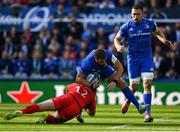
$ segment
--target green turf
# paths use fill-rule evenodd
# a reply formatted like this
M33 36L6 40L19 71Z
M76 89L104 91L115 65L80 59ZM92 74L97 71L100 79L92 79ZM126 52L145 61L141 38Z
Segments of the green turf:
M0 104L0 131L109 131L107 132L116 131L151 131L180 131L180 106L152 106L152 109L154 118L154 122L150 123L143 123L144 115L140 115L133 106L131 106L127 114L124 115L120 113L120 106L118 105L98 105L97 107L97 111L95 117L90 117L85 113L87 112L83 112L83 116L85 117L85 123L83 124L78 123L75 119L69 121L63 124L58 124L54 125L50 124L35 124L35 122L42 113L37 113L29 115L26 115L12 119L7 121L2 118L5 113L8 112L24 107L26 105L12 104Z

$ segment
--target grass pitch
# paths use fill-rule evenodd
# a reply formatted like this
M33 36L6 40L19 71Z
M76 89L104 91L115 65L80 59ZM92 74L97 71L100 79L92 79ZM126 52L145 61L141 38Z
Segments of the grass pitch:
M0 104L0 131L38 131L36 132L43 131L107 131L109 132L114 131L118 132L119 131L152 131L169 131L167 132L174 131L180 131L180 106L152 106L153 118L154 116L154 122L150 123L144 123L143 118L144 120L144 115L140 115L137 111L133 106L131 106L127 114L121 114L120 109L120 105L98 105L97 107L97 111L95 117L89 117L85 111L84 110L83 115L85 119L85 123L81 124L76 121L76 119L71 120L63 124L58 124L54 125L50 124L35 124L35 122L39 117L42 113L38 113L26 115L12 119L7 121L3 119L3 115L7 112L10 112L21 108L28 105L12 104Z

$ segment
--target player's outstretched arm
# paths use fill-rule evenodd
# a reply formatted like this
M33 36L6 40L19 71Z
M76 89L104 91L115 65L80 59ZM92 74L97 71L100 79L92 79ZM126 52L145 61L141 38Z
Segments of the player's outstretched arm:
M96 112L96 102L95 97L89 104L87 108L86 107L86 112L87 112L89 116L94 116Z
M171 47L173 46L173 43L165 38L164 33L161 31L160 30L157 26L155 31L156 32L154 32L157 37L159 40L160 41L164 44Z
M114 79L117 80L121 77L124 71L124 69L120 61L118 60L117 60L113 67L116 71L116 73Z

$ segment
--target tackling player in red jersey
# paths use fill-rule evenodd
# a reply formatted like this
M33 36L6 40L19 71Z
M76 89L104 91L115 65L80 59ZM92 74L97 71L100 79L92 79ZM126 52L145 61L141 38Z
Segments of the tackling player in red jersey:
M73 84L68 85L66 89L66 94L61 96L60 96L50 99L38 104L32 104L20 110L9 113L7 113L4 117L5 120L9 120L18 116L25 114L31 114L36 112L49 111L54 111L56 112L51 115L49 115L43 114L36 122L37 124L48 123L50 124L63 123L73 118L79 114L81 113L82 109L86 109L88 113L90 116L94 116L95 114L96 106L96 102L95 98L96 94L95 95L94 89L89 88L84 86L80 84L73 83ZM100 82L95 82L98 83Z

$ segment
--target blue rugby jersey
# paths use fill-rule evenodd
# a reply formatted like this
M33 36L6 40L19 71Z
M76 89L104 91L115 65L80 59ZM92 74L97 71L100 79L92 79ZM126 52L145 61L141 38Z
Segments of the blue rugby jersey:
M110 66L112 66L116 63L117 59L112 53L112 52L105 50L107 60L106 58L106 65L104 66L98 65L95 61L94 54L95 50L94 50L90 53L89 53L83 61L80 67L79 72L80 72L87 76L88 75L91 73L99 73L105 69Z
M119 32L118 32L121 36L125 38L128 43L129 47L128 48L128 59L144 58L149 57L147 58L152 57L152 49L151 45L152 37L152 32L156 29L156 25L154 21L146 18L142 18L142 20L140 24L135 23L133 20L131 20L121 26Z

